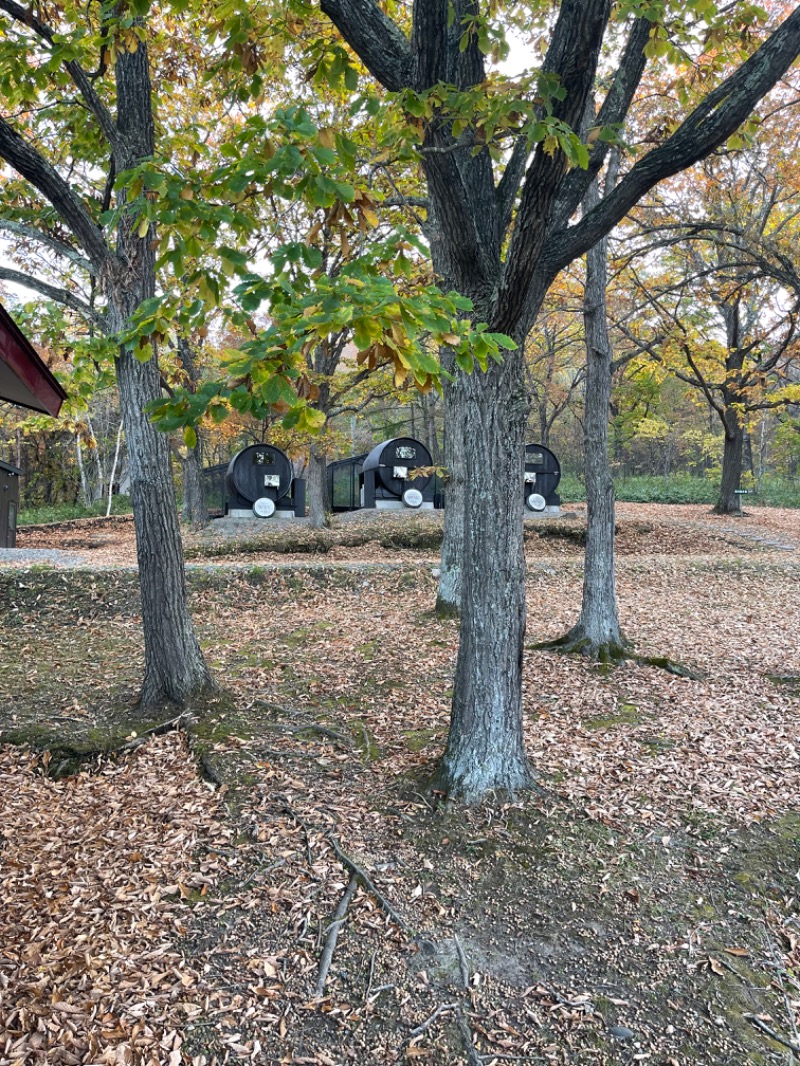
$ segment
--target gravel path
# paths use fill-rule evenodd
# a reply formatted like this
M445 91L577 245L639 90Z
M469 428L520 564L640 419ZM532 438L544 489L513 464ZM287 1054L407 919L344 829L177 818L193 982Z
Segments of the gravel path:
M53 549L13 548L0 548L0 566L4 563L21 563L26 564L49 563L56 565L73 566L86 565L90 561L84 556Z

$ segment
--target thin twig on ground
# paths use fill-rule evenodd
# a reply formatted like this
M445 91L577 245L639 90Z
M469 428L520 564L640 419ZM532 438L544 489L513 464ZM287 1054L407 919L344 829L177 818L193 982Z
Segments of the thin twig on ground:
M751 1024L773 1040L785 1047L795 1054L800 1054L800 1044L797 1044L778 1033L764 1022L756 1015L749 1013L745 1013L741 1016L750 1022Z
M469 988L469 982L470 976L468 964L463 948L457 935L454 934L454 942L458 956L461 975L463 984L465 988Z
M335 854L341 863L354 875L360 880L362 884L372 895L390 919L403 931L408 931L408 926L390 902L376 886L369 876L356 862L343 852L337 840L331 833L327 837Z
M475 1047L470 1026L463 1012L460 1008L457 1013L457 1024L465 1049L467 1060L469 1066L484 1066L484 1060Z
M453 1003L443 1004L437 1007L433 1013L423 1022L410 1031L409 1038L413 1039L423 1034L441 1014L447 1011L457 1010L460 1005L456 1002Z
M353 874L339 903L329 927L320 964L315 992L316 999L320 999L324 997L327 978L341 927L346 920L346 913L358 885L358 878Z

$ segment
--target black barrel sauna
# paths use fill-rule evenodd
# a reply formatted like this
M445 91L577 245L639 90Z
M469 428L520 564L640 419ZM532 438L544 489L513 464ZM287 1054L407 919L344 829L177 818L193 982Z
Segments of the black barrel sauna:
M226 513L232 517L303 517L305 513L305 480L294 478L291 461L286 454L274 446L267 444L251 445L238 453L230 460L225 478L226 494Z
M525 444L524 505L527 512L539 513L544 512L554 513L560 509L561 500L556 492L561 476L560 463L554 453L544 446L537 444Z
M422 443L412 438L400 437L380 443L364 458L360 478L361 494L360 503L363 508L394 509L429 509L434 507L434 482L431 454ZM416 473L427 468L429 473Z
M0 461L0 548L14 548L16 544L16 534L20 495L19 491L20 475L21 471L15 466Z

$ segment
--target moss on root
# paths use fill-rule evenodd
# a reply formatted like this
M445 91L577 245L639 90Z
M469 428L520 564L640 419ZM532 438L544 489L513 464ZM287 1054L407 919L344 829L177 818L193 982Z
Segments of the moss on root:
M563 636L549 641L540 642L532 645L534 650L550 650L566 655L579 655L584 658L600 664L615 666L632 657L632 645L623 637L621 642L596 642L574 631L571 631Z
M680 663L666 656L652 656L639 654L634 651L634 645L623 634L620 642L596 642L574 630L558 638L529 645L533 650L544 651L553 651L566 655L578 655L602 667L613 668L626 661L630 661L660 669L676 676L692 680L701 680L703 675Z

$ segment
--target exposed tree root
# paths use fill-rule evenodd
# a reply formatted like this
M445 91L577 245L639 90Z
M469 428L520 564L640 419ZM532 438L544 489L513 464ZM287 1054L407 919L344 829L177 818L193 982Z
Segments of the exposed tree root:
M335 911L327 933L325 944L321 958L315 993L316 998L320 999L324 997L327 978L341 927L346 920L347 910L358 885L358 877L353 873L340 902Z
M551 650L567 655L578 655L595 662L613 665L618 665L628 659L636 657L632 654L632 644L623 637L618 641L597 642L586 636L580 630L572 630L563 636L552 640L538 643L533 645L534 650Z
M676 676L686 678L692 680L702 680L704 675L698 671L694 671L678 662L672 660L667 657L636 655L632 655L631 659L643 665L648 665L665 671Z
M635 662L661 669L673 675L693 680L702 680L701 674L665 656L649 656L635 653L633 644L623 636L620 641L594 642L574 629L563 636L549 641L540 642L532 645L534 650L554 651L566 655L578 655L593 662L612 667L618 666L627 661Z
M484 775L478 767L471 767L471 772L456 773L442 760L425 787L435 798L447 804L458 803L469 805L502 800L532 791L544 796L550 796L550 792L538 783L536 774L526 759L523 767L518 766L515 773L509 765L502 767L503 781L498 780L500 771Z
M337 840L332 834L328 834L328 839L334 852L339 860L364 887L375 899L381 908L391 920L402 930L408 931L408 925L374 883L367 873L352 859L343 852Z
M742 518L747 516L744 511L740 509L736 510L732 510L722 507L718 504L712 508L710 513L721 516L732 518Z

